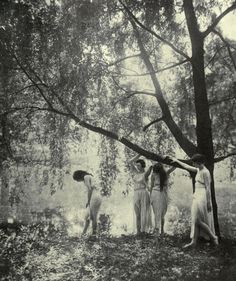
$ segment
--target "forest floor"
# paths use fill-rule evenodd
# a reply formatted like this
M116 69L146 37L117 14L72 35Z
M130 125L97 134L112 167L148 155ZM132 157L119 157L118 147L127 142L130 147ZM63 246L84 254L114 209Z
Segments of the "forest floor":
M153 238L138 240L133 236L110 237L108 236L99 237L94 241L88 238L71 238L59 232L45 237L35 236L32 235L32 230L25 228L19 235L7 237L2 235L1 243L2 249L2 256L0 262L1 280L17 280L50 281L55 280L72 281L76 280L87 281L91 280L114 281L122 280L126 281L133 280L154 280L173 280L190 281L199 280L230 281L236 280L236 241L223 239L219 247L215 247L205 242L200 243L196 249L183 249L183 245L189 241L188 235L174 236L165 235L160 242Z
M174 218L173 222L174 230L173 235L166 235L159 241L153 238L138 240L132 235L116 237L110 235L110 225L109 216L100 215L99 236L95 241L88 238L69 237L67 220L61 220L61 226L54 225L51 220L33 225L22 226L18 229L13 227L0 230L0 280L25 281L131 281L167 281L171 280L192 281L236 281L236 227L235 223L236 211L235 197L236 193L235 188L218 189L219 220L222 236L222 240L218 248L202 241L196 249L183 249L183 245L189 242L189 210L185 207L184 196L177 196L173 200L178 207L180 215L178 219Z

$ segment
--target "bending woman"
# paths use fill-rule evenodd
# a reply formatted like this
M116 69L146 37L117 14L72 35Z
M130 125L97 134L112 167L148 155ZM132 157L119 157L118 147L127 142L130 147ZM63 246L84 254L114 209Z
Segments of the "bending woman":
M151 176L150 198L152 207L153 209L155 225L155 230L154 230L156 234L159 234L159 232L164 233L164 218L167 211L168 204L169 200L168 193L168 177L171 172L175 170L175 167L170 168L167 172L161 163L156 163L153 167L153 172Z
M87 212L85 216L85 224L82 235L86 234L88 228L91 220L92 222L92 235L96 235L97 227L97 220L98 212L100 208L102 200L98 190L94 182L94 177L89 173L85 171L79 170L78 170L74 172L73 177L74 180L80 182L84 182L85 185L87 189L87 192L88 200L86 204Z
M151 165L147 171L145 171L146 164L144 160L140 159L139 160L140 155L137 155L128 162L133 165L134 178L133 176L134 184L134 209L136 217L137 236L143 236L148 232L151 227L151 219L150 198L149 193L147 187L148 182L148 178L151 172L152 168L152 166Z
M205 164L205 159L204 155L200 154L195 154L191 159L194 165L194 167L184 163L176 159L171 159L180 165L184 168L192 172L196 172L195 183L195 191L193 195L193 198L191 210L191 221L192 219L190 239L192 239L190 243L184 247L196 246L199 235L204 236L211 239L215 245L218 245L218 238L215 234L214 224L212 210L211 193L210 188L211 180L211 176L209 170L205 167L204 162Z

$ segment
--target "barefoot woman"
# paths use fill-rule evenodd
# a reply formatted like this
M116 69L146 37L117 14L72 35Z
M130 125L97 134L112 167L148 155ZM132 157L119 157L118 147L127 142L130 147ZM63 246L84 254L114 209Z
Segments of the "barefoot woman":
M161 163L156 163L153 167L153 171L151 177L150 197L151 203L153 209L155 225L155 229L154 230L157 235L159 235L159 230L163 235L164 233L164 220L168 205L169 200L168 193L168 179L169 175L173 170L174 172L175 167L171 168L170 169L166 171Z
M200 154L195 154L191 159L194 165L194 167L184 163L176 159L172 160L177 163L186 169L192 172L196 172L195 185L195 191L193 195L193 198L191 210L191 217L192 221L191 230L191 234L190 236L192 240L189 244L185 245L185 247L196 246L199 235L201 235L207 238L210 238L215 245L218 245L218 238L215 234L213 218L212 209L211 197L210 186L211 182L211 178L209 170L205 167L204 162L205 164L205 159L204 155Z
M148 182L148 178L151 172L152 167L151 165L147 171L145 171L146 164L144 160L143 159L139 159L139 155L138 155L134 157L128 162L132 165L133 169L133 171L134 177L133 175L134 185L134 209L136 217L137 236L140 237L144 237L147 232L148 234L150 227L151 229L151 217L150 198L149 193L147 189Z
M74 180L80 182L84 182L84 183L87 188L88 201L86 202L87 213L85 217L85 224L83 232L83 234L86 234L88 228L90 223L90 219L92 222L92 234L96 236L97 226L97 220L98 212L100 208L102 200L94 181L94 177L89 173L85 171L79 170L78 170L74 172L73 177Z

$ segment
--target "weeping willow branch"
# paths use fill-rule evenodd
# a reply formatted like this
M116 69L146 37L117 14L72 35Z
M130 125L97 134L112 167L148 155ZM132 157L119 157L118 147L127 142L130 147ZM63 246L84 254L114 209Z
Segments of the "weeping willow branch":
M186 58L186 60L191 61L191 58L182 51L175 47L174 44L173 44L167 40L163 38L155 32L142 24L134 15L128 8L121 0L119 0L120 3L128 14L135 22L137 24L143 29L151 34L155 37L162 42L167 45L177 53Z
M38 90L41 95L50 108L53 108L52 104L46 96L43 91L40 87L32 78L28 73L24 67L20 62L16 55L14 53L12 54L16 61L19 66L23 72L27 77L33 84Z

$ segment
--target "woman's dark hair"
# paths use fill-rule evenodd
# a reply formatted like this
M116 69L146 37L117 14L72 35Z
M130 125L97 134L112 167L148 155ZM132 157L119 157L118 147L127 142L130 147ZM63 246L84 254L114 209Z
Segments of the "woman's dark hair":
M93 175L85 171L81 170L76 170L73 174L73 179L76 181L82 181L84 180L84 176L89 175Z
M160 163L156 163L153 167L153 172L160 175L160 191L163 191L165 184L166 186L167 180L167 174L162 164Z
M191 161L199 164L204 164L206 161L206 159L204 155L202 154L195 154L191 157Z
M146 166L146 164L144 160L140 159L139 158L136 162L136 163L140 163L142 168L145 168Z

